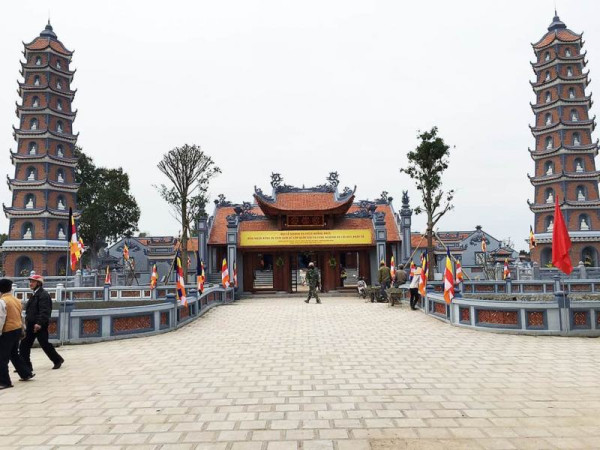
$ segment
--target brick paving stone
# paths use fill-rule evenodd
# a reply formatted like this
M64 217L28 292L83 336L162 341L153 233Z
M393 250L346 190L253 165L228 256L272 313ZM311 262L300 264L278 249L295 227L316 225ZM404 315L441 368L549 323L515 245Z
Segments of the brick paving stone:
M600 358L596 358L597 342L592 339L518 336L480 332L453 327L405 308L390 309L384 304L366 304L355 298L325 298L322 306L307 305L297 298L244 299L232 307L215 308L198 320L174 332L143 338L61 348L67 363L57 372L38 347L32 352L37 378L3 393L0 423L0 445L22 448L99 448L249 450L372 450L458 448L595 448L600 440ZM201 349L181 352L191 342L202 342Z

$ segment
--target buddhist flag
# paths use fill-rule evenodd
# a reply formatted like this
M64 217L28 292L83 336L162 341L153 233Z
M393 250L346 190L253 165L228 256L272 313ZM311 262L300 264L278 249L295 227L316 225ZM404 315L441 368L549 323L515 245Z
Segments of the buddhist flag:
M444 297L445 301L449 304L453 299L455 294L454 287L454 279L452 269L452 263L450 255L449 249L447 249L447 253L446 264L444 275Z
M80 251L80 252L82 255L85 251L86 250L82 239L80 236L78 240L78 244Z
M529 243L529 247L530 251L537 246L537 242L536 242L532 227L530 224Z
M410 281L414 277L416 268L414 261L411 261L410 268Z
M81 253L79 245L79 241L77 237L77 231L72 211L72 208L69 208L69 225L70 227L69 242L70 262L71 270L76 271L77 263L81 257Z
M396 274L396 271L394 258L393 254L391 257L390 270L392 282L395 278Z
M573 269L569 253L571 246L571 242L563 216L558 201L558 194L555 201L555 209L554 214L555 220L552 237L552 264L566 274L570 274L573 270Z
M126 243L124 243L123 252L123 257L125 261L129 261L130 257L129 255L129 251L128 247Z
M456 263L456 283L459 283L463 281L463 274L462 267L460 261L457 260Z
M482 239L481 248L482 252L487 252L487 245L485 237L482 237Z
M225 288L228 288L230 285L230 281L228 268L226 258L224 258L222 264L222 283Z
M187 301L185 289L185 283L182 264L180 251L177 251L176 256L176 289L177 297L180 301L183 306L187 306Z
M107 266L106 269L105 279L104 283L108 285L111 285L111 275L109 266Z
M201 261L197 264L197 289L200 294L202 294L204 290L205 278L206 280L205 273L204 263L205 262ZM198 255L198 259L199 261L199 257Z
M158 281L158 275L157 268L156 264L154 264L152 270L152 272L150 282L150 289L152 290L156 288Z
M512 278L511 277L511 276L509 268L508 258L505 258L504 265L503 274L503 278L504 280Z
M234 287L236 288L238 287L237 270L237 266L236 261L234 261L233 268L234 283Z
M426 289L427 281L428 273L427 275L428 269L428 258L427 251L425 250L422 256L422 269L420 274L419 287L419 293L423 296L427 295L426 294Z

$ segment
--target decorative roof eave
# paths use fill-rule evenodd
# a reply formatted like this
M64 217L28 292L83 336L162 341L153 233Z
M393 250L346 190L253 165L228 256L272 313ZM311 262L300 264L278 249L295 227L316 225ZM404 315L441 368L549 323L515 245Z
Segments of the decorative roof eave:
M7 176L7 183L11 191L16 190L25 190L34 188L37 189L41 189L65 192L77 192L81 183L62 183L47 179L33 180L32 181L11 179Z
M69 213L68 210L57 210L48 208L30 209L10 207L6 207L3 203L3 209L5 214L8 219L19 218L64 218L68 218ZM80 211L74 211L73 213L76 218L80 215Z
M73 71L68 70L60 69L56 67L49 64L49 62L43 65L31 65L26 62L20 61L21 67L21 75L23 75L23 70L38 71L42 71L49 70L54 73L62 76L69 77L70 81L72 79L77 69L71 70Z
M556 40L560 43L568 44L572 44L579 43L583 37L583 33L578 34L569 29L565 28L564 30L569 32L574 37L570 41L563 38L559 38L558 34L559 30L551 31L547 33L539 40L535 43L531 44L535 52L539 52L551 47L555 44ZM553 38L549 42L549 43L544 45L540 45L547 37L550 33L554 34Z
M37 162L48 162L52 161L53 163L67 167L75 167L77 164L77 158L61 158L57 156L49 154L31 155L25 155L10 151L11 161L18 160L18 161L34 163Z
M530 62L534 72L538 73L537 72L553 66L556 64L564 63L565 64L574 63L586 57L587 53L587 50L584 52L574 56L569 57L565 56L556 56L552 59L548 61L536 62ZM583 64L585 67L588 63L584 60Z
M25 138L29 137L44 138L52 138L66 142L71 143L75 143L80 133L74 135L62 133L57 133L47 129L30 131L32 130L24 130L18 129L13 126L13 133L16 138Z
M18 118L21 118L21 114L49 114L68 120L74 121L76 118L77 110L70 113L62 111L57 110L49 107L41 108L28 108L21 106L16 102L16 114Z
M533 127L529 124L529 129L531 130L531 134L536 137L541 135L552 131L571 130L587 130L591 132L596 128L596 124L593 118L590 120L583 120L579 122L558 122L545 128L542 127L538 128ZM575 123L578 125L571 125Z
M528 173L527 175L532 185L535 186L554 183L558 181L562 181L571 179L580 180L598 181L600 178L600 171L588 172L568 172L562 171L551 175L547 175L540 177L530 176Z
M600 231L596 230L580 231L582 230L574 231L568 231L570 238L572 242L595 242L600 241ZM553 233L549 232L544 233L538 233L534 234L536 242L545 244L552 242Z
M332 208L303 210L293 210L281 209L274 205L274 202L270 202L264 199L260 194L255 192L254 197L259 207L266 216L270 216L287 215L291 213L298 214L313 214L317 213L326 214L344 214L351 208L355 196L353 194L343 199L339 204Z
M562 119L549 125L539 127L535 127L528 125L533 135L536 136L552 131L557 131L563 129L570 129L591 128L592 132L595 127L595 121L596 115L592 119L577 121L563 121Z
M67 57L71 58L74 52L67 49L61 41L57 39L51 39L38 36L29 43L22 42L23 45L26 51L37 52L50 51L58 55L63 57ZM40 40L47 40L46 46L38 49L30 49L29 47ZM64 51L59 51L51 46L51 42L57 42L61 46Z
M536 160L558 155L565 154L579 153L580 154L592 154L597 155L598 151L599 139L594 143L586 146L574 147L569 147L564 145L548 150L541 151L532 150L528 148L529 153L534 160Z
M572 201L568 200L558 204L561 209L587 209L600 207L600 200L580 201ZM532 212L549 212L554 211L555 205L554 203L546 204L535 204L527 200L528 206Z
M2 252L15 252L46 251L57 251L64 252L68 247L68 242L65 240L35 240L24 239L20 240L6 240L1 247Z
M58 90L47 84L43 86L34 86L18 82L19 90L17 91L20 97L24 96L22 91L46 93L50 92L55 94L60 95L72 101L78 89L66 91Z
M572 99L566 98L558 98L550 102L546 103L537 104L529 103L534 113L542 112L548 109L552 109L559 106L566 106L562 104L565 103L575 106L588 106L590 109L593 103L590 94L589 96Z
M559 84L578 84L582 83L586 88L592 81L588 78L589 74L589 71L579 76L575 77L564 78L558 75L552 79L547 81L535 82L529 81L535 93L553 87Z

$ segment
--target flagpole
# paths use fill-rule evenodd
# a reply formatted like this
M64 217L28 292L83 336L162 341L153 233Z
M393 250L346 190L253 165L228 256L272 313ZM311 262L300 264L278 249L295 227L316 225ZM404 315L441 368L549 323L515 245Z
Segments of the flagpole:
M447 246L446 246L438 235L436 231L434 231L434 233L439 242L441 243L445 250L449 250ZM458 261L451 253L450 256L451 258L455 263L458 262ZM463 271L463 273L467 278L467 279L471 280L467 273Z

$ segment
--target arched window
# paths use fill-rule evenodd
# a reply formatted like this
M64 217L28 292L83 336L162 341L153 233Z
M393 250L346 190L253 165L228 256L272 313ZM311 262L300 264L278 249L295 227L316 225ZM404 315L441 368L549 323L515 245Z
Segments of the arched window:
M566 48L565 52L565 56L567 57L571 57L571 52L570 48Z
M38 128L38 120L36 118L32 118L30 121L30 129L33 130L37 130Z
M59 196L57 200L57 209L61 210L65 210L66 208L66 206L65 201L63 196Z
M551 215L545 218L545 228L547 232L551 232L553 231L554 217L555 216Z
M573 146L580 146L581 144L581 140L580 133L578 132L574 132L573 135Z
M62 84L60 80L57 80L56 83L56 88L58 89L62 89Z
M546 267L552 264L552 249L551 247L547 247L543 249L542 250L540 256L540 263L541 267Z
M585 168L583 160L580 158L575 158L574 163L575 172L584 172Z
M546 175L552 175L554 172L554 163L551 161L547 161L544 166L544 170Z
M62 110L63 108L62 104L62 100L58 99L56 105L58 110Z
M28 149L29 155L36 155L37 153L37 143L35 142L30 142L28 146Z
M59 133L63 133L63 125L62 121L58 120L60 121L57 121L57 132Z
M59 69L61 69L61 63L59 59L57 59L56 62L56 67Z
M547 91L545 97L545 102L547 103L551 102L552 98L551 93L550 91Z
M64 151L62 143L57 146L57 156L60 157L64 157Z
M572 77L573 75L573 70L571 66L568 66L567 69L567 75L568 77Z
M37 56L35 59L35 64L36 66L40 66L42 64L42 60L41 56Z
M34 269L33 262L29 257L25 256L20 256L15 263L15 272L18 276L23 277L28 277Z
M552 122L552 115L551 113L547 113L545 116L545 125L550 125Z
M34 96L32 100L32 107L36 108L39 107L40 103L40 101L39 97L35 96Z
M597 252L594 247L586 247L582 249L581 260L584 264L584 266L589 267L598 267L598 256Z
M27 194L25 197L25 205L24 203L25 209L34 209L35 207L35 196L32 194Z
M67 258L65 255L62 255L58 258L57 263L56 272L58 276L65 276L66 274Z
M576 189L577 201L586 201L587 199L587 194L585 186L579 185Z
M27 181L33 181L37 179L37 172L35 168L33 167L28 167L26 171L27 177Z
M579 230L583 231L587 231L590 230L590 219L588 215L586 214L581 214L578 219L578 222Z
M554 190L551 188L547 188L545 192L545 202L549 204L550 204L554 203Z
M568 95L569 99L574 99L575 97L575 89L572 87L568 89Z
M34 78L34 86L39 86L40 84L40 76L38 75L37 74Z
M548 50L545 54L545 61L549 61L551 57L551 55L549 51Z
M58 169L57 174L57 182L62 183L66 182L65 181L65 177L63 169Z
M62 240L66 238L65 229L66 231L65 225L63 224L59 224L57 230L57 238Z
M553 138L552 136L547 136L545 140L545 146L547 150L551 149L554 147L554 143Z
M551 77L550 71L546 71L545 77L545 81L549 81Z
M570 112L570 120L574 122L578 121L579 119L578 111L576 109L572 109Z

